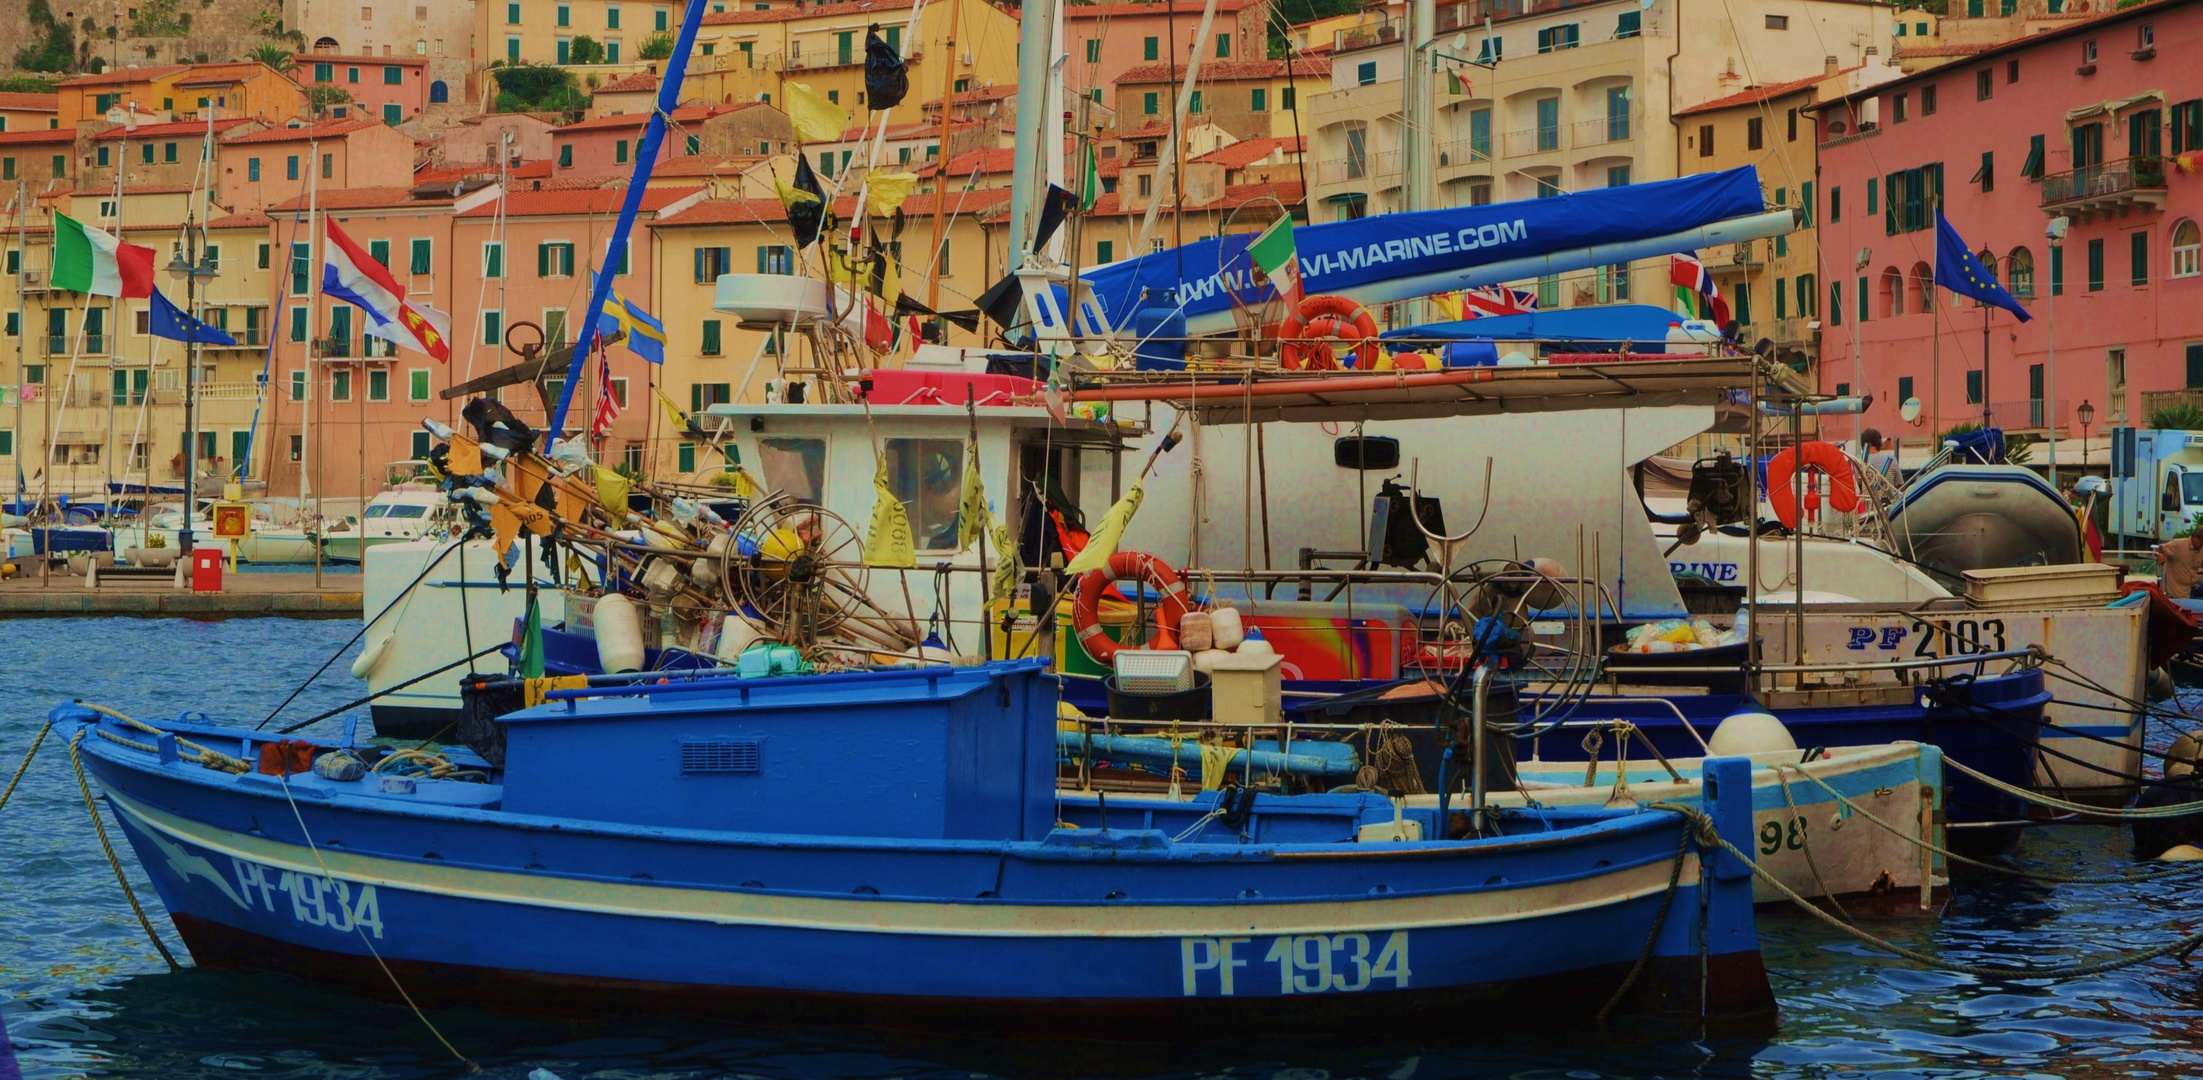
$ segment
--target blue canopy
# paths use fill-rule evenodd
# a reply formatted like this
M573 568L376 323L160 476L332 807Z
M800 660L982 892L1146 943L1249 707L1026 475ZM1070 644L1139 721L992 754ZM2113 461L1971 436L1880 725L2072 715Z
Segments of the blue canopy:
M1631 342L1635 351L1664 352L1669 327L1684 318L1677 313L1654 305L1627 304L1539 311L1521 315L1495 316L1431 324L1385 332L1383 339L1442 340L1523 340L1578 341L1593 344ZM1394 352L1408 349L1408 345L1393 345Z

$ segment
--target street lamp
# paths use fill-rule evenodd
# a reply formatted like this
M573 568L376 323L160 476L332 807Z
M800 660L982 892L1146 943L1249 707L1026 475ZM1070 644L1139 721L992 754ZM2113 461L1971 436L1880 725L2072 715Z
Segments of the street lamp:
M2088 464L2089 454L2088 429L2095 416L2095 409L2089 401L2085 399L2076 409L2076 418L2083 429L2083 464L2085 469Z
M184 385L185 401L185 505L179 539L183 559L189 560L194 547L192 522L196 507L197 432L196 427L196 376L199 369L202 344L194 330L188 349ZM199 282L217 277L218 271L211 255L199 253L198 232L187 225L184 231L185 247L177 251L165 269L171 276L184 284L187 298L185 311L193 319L200 317L196 301Z

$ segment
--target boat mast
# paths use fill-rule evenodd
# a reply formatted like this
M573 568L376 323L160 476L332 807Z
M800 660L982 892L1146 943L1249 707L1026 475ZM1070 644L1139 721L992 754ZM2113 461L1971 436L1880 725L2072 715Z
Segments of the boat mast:
M1402 169L1401 210L1409 212L1431 209L1429 140L1435 138L1434 105L1430 89L1431 50L1435 25L1435 0L1414 0L1409 4L1410 22L1402 36L1403 59L1401 123L1399 136ZM1409 300L1404 313L1410 326L1422 322L1421 300Z
M22 378L26 360L26 346L30 331L25 303L27 293L29 257L27 247L27 180L19 178L14 208L17 225L17 296L16 313L17 333L18 384L15 396L13 430L20 441L23 431L23 405L21 390L28 383ZM29 509L21 505L26 493L21 464L22 447L19 443L14 449L16 468L15 498L17 509L27 514ZM48 288L51 282L49 269Z
M1049 45L1055 38L1051 28L1056 20L1057 0L1026 0L1020 15L1019 72L1017 115L1020 125L1035 125L1043 135L1039 152L1050 153L1044 135L1051 127L1041 113L1047 108L1047 74L1050 69ZM1024 264L1032 252L1033 212L1038 203L1043 181L1042 160L1032 149L1023 149L1014 157L1007 268L1013 272ZM1060 157L1060 135L1052 152Z
M315 256L318 249L319 227L316 217L318 190L318 139L309 139L306 271L309 285L308 306L309 331L303 366L307 399L303 415L302 451L311 461L301 461L300 480L302 505L308 486L309 468L318 470L323 459L318 441L322 428L313 421L319 405L319 378L316 369L316 353L319 348L321 286L322 278ZM311 486L316 524L315 563L315 588L322 588L327 530L323 486L316 477ZM364 561L364 542L360 555Z
M927 305L930 311L940 311L940 280L948 271L941 256L945 232L945 206L948 187L955 76L957 63L956 40L961 9L966 0L950 0L951 7L946 38L944 42L941 105L941 119L935 171L933 227L929 257L933 270L929 275ZM941 323L942 337L946 344L945 323Z

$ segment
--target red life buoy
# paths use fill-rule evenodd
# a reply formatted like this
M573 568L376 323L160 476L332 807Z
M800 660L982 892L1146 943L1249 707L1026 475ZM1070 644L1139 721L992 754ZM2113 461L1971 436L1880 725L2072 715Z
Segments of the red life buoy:
M1306 297L1280 327L1280 365L1287 370L1333 370L1341 366L1332 341L1359 341L1350 350L1353 360L1351 366L1364 370L1372 370L1378 358L1377 321L1362 304L1335 294Z
M1857 508L1859 501L1856 473L1852 462L1838 446L1825 441L1811 441L1780 451L1770 461L1767 469L1768 485L1767 498L1774 513L1784 527L1795 529L1798 524L1798 495L1793 491L1798 474L1809 466L1830 477L1829 505L1839 513L1850 513Z
M1158 591L1161 598L1157 608L1159 631L1153 644L1158 648L1175 648L1177 630L1183 616L1191 611L1191 603L1179 573L1158 558L1139 552L1121 551L1112 556L1103 568L1086 572L1080 581L1072 618L1074 632L1080 644L1095 661L1106 666L1123 646L1107 637L1100 624L1100 603L1103 593L1117 580L1135 579Z

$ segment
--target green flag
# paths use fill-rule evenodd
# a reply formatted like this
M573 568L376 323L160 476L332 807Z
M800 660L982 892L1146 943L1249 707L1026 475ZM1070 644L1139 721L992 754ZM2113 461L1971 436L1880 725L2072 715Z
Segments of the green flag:
M1101 185L1094 148L1090 145L1085 148L1086 167L1079 209L1083 212L1091 211L1098 201Z
M539 606L531 602L526 610L523 641L519 659L519 666L522 677L531 679L542 678L545 672L545 650Z

